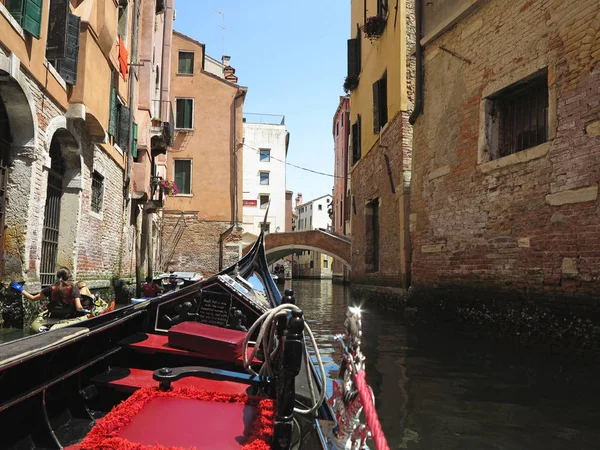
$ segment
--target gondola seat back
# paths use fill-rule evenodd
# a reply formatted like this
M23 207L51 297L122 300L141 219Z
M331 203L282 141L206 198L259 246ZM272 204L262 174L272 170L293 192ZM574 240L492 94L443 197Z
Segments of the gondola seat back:
M187 321L174 326L168 330L168 343L170 347L191 351L212 359L225 360L235 362L241 357L243 342L246 336L246 332L218 327L197 322Z

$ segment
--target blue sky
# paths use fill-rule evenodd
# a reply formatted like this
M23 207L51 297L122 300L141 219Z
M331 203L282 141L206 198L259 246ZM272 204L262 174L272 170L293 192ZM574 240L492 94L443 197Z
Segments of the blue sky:
M333 116L338 104L347 67L346 50L349 34L350 0L175 0L176 15L175 29L205 44L208 55L220 61L223 47L222 17L215 9L224 13L225 31L224 44L225 54L231 56L231 64L235 69L241 85L249 87L244 108L244 112L286 115L286 128L290 133L290 144L288 152L288 163L333 175L334 161L332 127ZM304 202L329 193L333 186L333 178L314 174L287 166L287 188L296 194L302 191Z

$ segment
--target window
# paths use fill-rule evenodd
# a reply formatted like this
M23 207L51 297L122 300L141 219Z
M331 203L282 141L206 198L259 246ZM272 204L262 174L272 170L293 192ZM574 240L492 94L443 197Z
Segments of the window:
M180 194L191 194L191 160L174 160L174 179L175 183L178 188Z
M367 246L365 254L365 261L368 271L373 272L378 272L379 268L379 230L380 226L379 219L379 200L375 199L366 206L365 222L366 228L366 240Z
M194 52L186 51L178 51L178 74L193 74L194 68Z
M548 140L548 87L547 72L515 84L486 99L486 113L487 134L486 138L489 146L490 159L495 159L510 155L544 143Z
M268 234L270 231L270 223L266 222L268 223L261 223L260 225L261 231L262 231L266 234Z
M318 206L318 210L321 211L322 210L322 206L320 203Z
M352 165L356 164L361 158L361 117L362 116L358 115L357 120L352 126Z
M118 13L118 33L121 38L125 44L127 44L128 30L128 14L129 10L128 5L128 0L119 0Z
M268 207L269 201L269 195L267 194L261 194L260 197L260 209L265 209Z
M96 213L101 213L103 204L104 184L104 177L98 172L94 170L92 177L91 202L91 210Z
M263 185L269 185L269 172L260 172L260 184Z
M358 36L355 38L347 40L347 77L352 78L358 79L359 75L361 71L361 44L360 31L358 31Z
M377 12L379 16L385 16L386 13L387 15L388 8L388 4L387 0L377 0Z
M339 122L340 121L336 122L336 136L339 135Z
M176 128L181 129L193 129L193 114L194 106L193 99L176 99Z
M385 73L382 78L373 84L373 130L374 134L378 134L383 127L387 122L388 118L387 111L387 74Z
M328 267L328 260L325 258L323 261L323 268L327 269Z
M19 25L26 31L33 36L38 39L40 38L42 15L42 0L9 0L8 3L4 2L10 13Z
M269 162L270 160L270 149L260 149L260 161L263 162Z
M314 267L314 260L310 260L309 267L309 268L313 269Z

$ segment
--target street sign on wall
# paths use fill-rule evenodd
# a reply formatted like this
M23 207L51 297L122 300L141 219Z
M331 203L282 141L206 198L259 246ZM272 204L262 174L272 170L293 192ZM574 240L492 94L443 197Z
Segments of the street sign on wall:
M256 200L243 200L243 206L247 206L256 207L258 203L258 201Z

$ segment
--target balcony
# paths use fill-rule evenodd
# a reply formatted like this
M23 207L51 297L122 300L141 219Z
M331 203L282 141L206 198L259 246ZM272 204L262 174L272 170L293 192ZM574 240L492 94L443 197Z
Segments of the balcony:
M152 100L152 110L153 116L150 131L152 155L154 156L166 152L167 148L173 145L174 131L174 115L171 101Z

